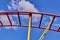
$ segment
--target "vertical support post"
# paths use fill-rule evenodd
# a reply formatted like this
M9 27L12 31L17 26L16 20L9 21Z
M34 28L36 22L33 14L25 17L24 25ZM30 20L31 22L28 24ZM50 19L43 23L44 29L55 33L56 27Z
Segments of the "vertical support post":
M28 29L28 36L27 40L30 40L30 33L32 21L32 14L30 12L29 16L29 20Z
M54 16L52 20L50 22L45 30L39 39L39 40L43 40L45 36L51 27L53 22L54 22L55 16Z
M1 26L3 26L3 24L0 20Z
M60 26L57 31L58 32L60 32Z
M8 19L10 23L11 26L12 24L12 23L8 14L7 12L6 14Z
M39 29L40 27L42 22L43 16L42 14L40 18Z
M21 22L19 14L19 12L17 12L18 16L19 24L21 27Z

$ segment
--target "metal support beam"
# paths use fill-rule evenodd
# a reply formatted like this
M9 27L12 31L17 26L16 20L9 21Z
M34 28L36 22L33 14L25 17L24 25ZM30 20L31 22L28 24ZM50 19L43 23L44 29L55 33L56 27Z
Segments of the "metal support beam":
M55 18L55 15L52 20L50 22L45 30L39 39L40 40L44 40L44 38L47 33L51 27L53 22Z
M30 40L30 33L32 21L32 14L29 14L29 19L28 30L28 36L27 40Z
M19 13L17 13L18 15L18 19L20 27L21 26L21 22L20 18Z
M6 15L10 23L11 26L12 24L12 23L8 14L7 12Z
M3 24L0 20L1 26L3 26Z
M42 14L40 18L39 29L41 27L42 19L43 19L43 15Z

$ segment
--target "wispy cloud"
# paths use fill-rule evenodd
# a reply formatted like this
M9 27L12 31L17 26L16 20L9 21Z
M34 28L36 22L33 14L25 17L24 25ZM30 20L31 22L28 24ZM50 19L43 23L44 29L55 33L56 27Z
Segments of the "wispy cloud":
M12 0L11 1L8 6L8 9L11 11L24 11L25 13L25 11L29 12L27 11L32 12L37 12L39 11L35 8L34 4L33 4L28 1L23 0L19 1L15 0L17 1Z
M9 22L6 15L0 15L0 19L3 24L9 24Z

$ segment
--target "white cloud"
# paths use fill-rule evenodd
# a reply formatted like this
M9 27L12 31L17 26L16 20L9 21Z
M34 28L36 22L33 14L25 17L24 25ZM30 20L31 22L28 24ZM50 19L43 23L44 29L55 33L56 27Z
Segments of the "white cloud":
M20 1L19 3L18 10L21 11L33 12L38 12L38 11L33 4L28 1Z
M3 27L6 29L11 29L11 27Z
M56 24L55 22L55 26L58 26L59 28L60 24Z
M3 27L6 29L12 29L16 30L20 27L14 27L10 26L8 27Z
M0 15L0 19L3 24L9 24L9 22L6 15Z
M32 12L38 12L38 11L33 4L28 1L23 0L19 1L15 0L17 1L11 0L10 5L8 5L8 8L11 12L11 10L16 11L24 11L24 12L26 11L29 12L27 11Z

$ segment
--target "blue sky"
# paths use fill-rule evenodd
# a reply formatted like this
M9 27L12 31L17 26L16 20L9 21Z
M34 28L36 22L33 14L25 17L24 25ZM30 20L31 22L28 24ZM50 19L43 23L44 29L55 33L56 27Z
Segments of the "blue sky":
M40 12L50 13L50 14L57 14L57 15L60 15L60 5L59 4L60 4L60 0L29 0L29 2L31 2L32 4L34 4L35 7ZM27 30L29 29L25 27L21 27L16 30L14 30L12 27L11 29L5 29L5 28L2 28L2 27L0 28L0 40L27 40ZM31 28L31 40L38 40L42 33L43 33L44 30L43 29L38 29L38 28ZM60 32L48 31L47 35L45 36L44 40L60 40ZM8 5L9 5L10 0L0 0L0 9L1 11L10 11L8 10ZM23 18L21 18L22 23L27 24L28 23L28 20L26 19L25 20ZM60 21L60 19L59 18L56 18L57 21L54 21L56 23L60 24L59 21ZM53 24L52 26L53 28L58 29L59 27ZM48 19L49 17L47 17L45 16L46 18L45 19L43 18L44 19L43 22L45 21L45 24L47 22L46 19ZM36 25L38 25L39 21L38 22L34 22L33 25L35 25L35 23L36 23ZM48 26L43 23L42 23L42 26L44 27L44 26ZM14 18L13 19L15 21L16 21ZM50 22L50 20L47 21ZM26 21L24 22L24 21ZM22 20L23 20L23 21ZM27 23L26 23L27 22Z

